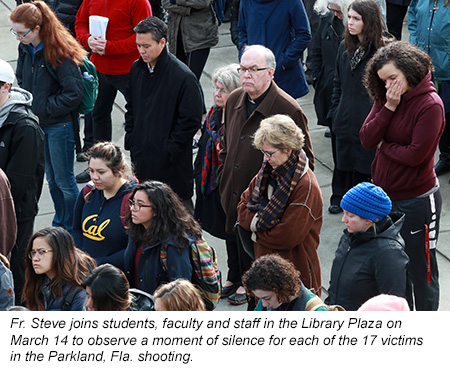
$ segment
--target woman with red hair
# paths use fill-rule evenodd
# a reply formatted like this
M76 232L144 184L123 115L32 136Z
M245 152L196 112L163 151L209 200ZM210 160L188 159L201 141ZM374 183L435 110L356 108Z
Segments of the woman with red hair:
M74 206L78 193L74 175L74 159L75 145L73 123L73 118L78 118L77 109L82 99L84 90L83 79L79 67L87 53L57 18L51 9L42 1L20 4L10 15L11 25L11 32L20 41L16 75L19 86L31 92L33 96L32 110L39 118L41 126L45 133L45 171L55 210L53 226L61 226L70 231L72 227Z

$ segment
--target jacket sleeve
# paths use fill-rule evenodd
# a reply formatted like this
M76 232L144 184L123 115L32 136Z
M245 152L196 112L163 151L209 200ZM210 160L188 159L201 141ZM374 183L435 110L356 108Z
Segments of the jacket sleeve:
M136 36L134 32L127 38L119 40L107 40L105 50L105 55L119 55L131 53L137 51L136 44ZM132 22L134 27L142 20L150 16L152 16L152 12L149 0L134 0L130 6Z
M86 297L86 292L83 290L76 294L76 295L72 303L71 310L72 311L82 311Z
M416 17L417 13L416 9L418 1L419 0L412 0L409 7L408 14L408 31L409 29L410 36L409 40L412 44L417 45L417 19Z
M57 76L59 85L59 89L57 93L49 96L46 105L46 115L53 117L63 116L76 110L81 103L84 93L84 84L80 69L76 63L70 59L66 59L61 66L56 69L55 72Z
M124 147L125 150L130 150L130 142L132 131L134 126L133 111L133 103L134 99L133 94L133 72L135 71L134 67L136 63L136 61L132 66L130 70L127 89L128 94L125 98L127 101L125 106L126 110L125 117L125 124Z
M191 8L197 9L201 9L208 8L212 2L211 0L163 0L162 3L163 7L170 12L176 13L184 16L191 14Z
M238 215L238 221L241 226L246 230L251 231L251 223L256 213L248 209L247 205L250 200L251 195L255 187L256 181L257 183L259 172L251 181L247 189L241 194L241 198L239 203L237 207Z
M202 109L202 99L200 86L194 75L185 76L184 82L181 87L181 91L179 95L179 101L177 106L178 112L177 118L175 126L170 135L167 150L171 162L178 159L181 152L185 151L187 146L191 147L193 137L197 131L201 128Z
M246 20L245 13L243 9L244 8L241 3L238 20L239 38L239 46L238 44L239 50L239 62L240 60L242 55L245 47L248 45L248 38Z
M231 17L230 24L230 34L231 40L238 48L239 38L239 31L238 24L239 12L240 0L232 0L231 4L230 17Z
M313 42L308 49L308 58L310 62L310 70L311 70L314 83L313 82L314 86L317 80L318 80L322 73L323 62L321 37L326 24L327 19L321 16L319 26L317 30L312 38Z
M401 297L406 297L407 287L407 271L409 259L405 252L399 246L395 245L388 249L381 250L379 254L373 258L377 259L374 265L375 276L377 284L378 292L381 294L389 294Z
M434 104L423 112L419 117L414 127L412 138L410 144L403 145L387 142L383 143L379 149L380 152L392 161L398 163L408 166L414 167L419 165L431 155L434 155L434 151L436 142L436 137L442 133L442 129L444 125L444 116L442 106L438 104Z
M330 109L326 118L332 121L336 110L339 104L342 90L341 89L340 74L339 65L341 58L344 53L344 46L341 41L336 58L335 71L333 82L333 91Z
M185 248L182 253L179 253L177 249L172 245L168 245L167 254L167 276L169 281L171 281L179 278L183 278L191 281L192 277L192 268L190 260L190 254L189 252L190 248L190 244Z
M360 137L361 143L364 147L368 149L375 148L380 142L384 137L392 119L394 112L393 112L382 105L382 101L376 101L373 105L371 110L364 123L360 131Z
M87 41L90 36L89 27L89 7L90 1L96 1L94 0L84 0L81 5L77 13L75 24L75 29L76 37L79 42L85 49L90 50L89 46Z
M293 37L287 48L282 54L282 58L279 64L283 67L292 67L298 64L299 59L301 59L303 52L307 47L311 40L311 33L309 21L305 9L301 0L291 2L291 7L289 11L289 22L292 28Z
M27 125L29 123L36 123L29 118L20 120L15 129L14 139L10 148L12 154L4 171L9 179L11 186L11 192L14 196L16 213L19 220L22 214L28 211L22 211L18 208L19 200L23 200L28 198L29 189L34 187L33 185L36 180L36 173L39 166L43 166L44 156L44 133L37 123L35 127ZM34 197L40 198L40 193Z
M74 239L76 247L83 250L83 244L82 225L81 227L83 210L85 203L83 192L83 188L82 188L77 198L74 209L74 215L72 232L71 233Z
M300 245L308 234L313 228L313 224L322 219L322 196L320 192L312 192L309 196L310 199L306 205L304 202L305 196L296 197L294 188L294 195L287 206L282 216L279 224L264 232L257 232L257 243L261 243L264 247L269 247L274 250L288 250ZM311 209L309 205L313 206ZM305 174L307 177L309 174Z
M9 261L11 252L15 244L17 229L15 209L12 196L10 190L10 185L6 177L0 169L0 227L1 225L0 234L0 253L7 257Z

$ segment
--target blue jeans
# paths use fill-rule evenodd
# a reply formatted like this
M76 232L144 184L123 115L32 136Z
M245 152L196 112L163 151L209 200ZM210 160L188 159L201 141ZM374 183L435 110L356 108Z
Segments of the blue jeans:
M45 171L50 193L52 198L55 210L55 215L53 219L52 225L62 227L71 232L73 224L73 215L75 203L79 192L75 179L74 170L75 140L74 142L73 122L65 122L42 128L45 133Z

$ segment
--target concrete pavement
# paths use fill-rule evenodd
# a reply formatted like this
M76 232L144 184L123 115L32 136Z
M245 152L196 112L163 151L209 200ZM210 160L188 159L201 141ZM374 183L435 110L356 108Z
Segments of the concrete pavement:
M323 223L319 251L322 267L322 281L324 288L328 288L331 265L338 242L344 227L340 220L343 215L332 215L327 212L331 190L331 182L333 163L331 153L331 141L323 135L325 127L317 125L313 102L313 95L314 91L311 86L311 92L298 101L308 118L310 132L316 159L316 165L315 174L323 191L324 206ZM440 273L441 296L440 301L440 310L450 311L450 195L449 174L439 178L443 197L443 207L441 221L440 235L438 245L438 258ZM231 42L229 34L229 24L225 24L220 27L220 40L218 45L212 49L201 80L205 95L207 108L212 104L212 92L211 75L215 68L230 63L238 62L237 55L237 50ZM8 17L15 4L15 0L0 0L0 38L1 50L0 57L8 61L15 67L17 58L17 43L14 36L9 33L10 23ZM35 222L35 230L51 225L54 211L47 184L45 181L39 206L40 210ZM113 141L123 147L123 142L124 99L119 93L113 112ZM207 241L214 246L218 255L219 266L224 276L226 276L226 254L224 242L206 234ZM246 310L245 306L232 306L222 299L217 310ZM77 174L86 167L85 163L75 163L75 170ZM406 32L403 38L407 38ZM325 289L323 295L327 295Z

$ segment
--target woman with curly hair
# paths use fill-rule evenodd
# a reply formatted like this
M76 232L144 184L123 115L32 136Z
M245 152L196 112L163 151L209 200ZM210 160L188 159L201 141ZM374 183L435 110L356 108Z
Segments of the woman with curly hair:
M192 283L185 279L177 279L169 283L161 285L156 291L154 295L155 301L155 311L205 311L205 305L201 294Z
M167 184L157 181L148 181L134 188L129 200L130 211L126 217L127 228L130 236L129 243L125 253L125 272L131 286L153 294L160 284L179 278L192 279L192 266L190 260L190 246L197 239L201 237L202 231L200 226L182 203L179 197ZM166 256L166 264L164 268L160 257L164 252Z
M50 227L39 230L31 237L27 248L25 282L22 298L28 308L33 311L53 311L69 309L73 311L81 311L86 297L86 293L81 286L83 281L96 266L95 261L89 256L76 248L72 237L65 229L58 227Z
M405 221L400 233L405 241L405 250L410 259L409 274L413 282L415 305L416 310L437 310L439 305L439 292L438 269L436 258L436 247L438 236L442 199L434 168L434 156L445 125L444 106L431 80L431 75L433 68L430 57L418 48L406 42L394 42L379 50L368 64L364 83L375 102L360 132L361 142L367 148L377 149L375 159L372 165L373 182L384 189L392 201L392 210L405 213Z
M75 143L73 122L74 118L78 118L77 109L82 100L84 92L83 79L79 67L87 53L57 18L51 9L42 0L19 5L10 15L11 25L11 31L20 42L16 73L18 85L33 94L32 110L39 118L40 125L45 133L45 171L55 210L52 226L61 226L71 232L73 221L73 211L78 192L74 174Z
M308 301L316 297L313 293L306 288L302 283L300 273L291 262L283 258L277 254L268 254L254 261L251 267L243 276L242 281L248 295L254 296L260 299L254 311L305 311L306 305ZM316 309L318 311L329 311L324 305Z
M327 116L330 122L330 127L335 137L335 163L332 182L333 195L328 211L333 214L342 213L339 203L345 193L352 187L360 182L370 181L371 176L370 167L375 155L375 149L369 150L362 146L359 137L359 132L372 106L372 102L367 93L362 81L366 65L375 52L386 43L383 37L384 25L379 6L372 0L357 0L349 4L344 35L344 39L340 44L336 58L336 66L333 84L333 92L330 109Z

